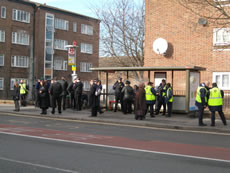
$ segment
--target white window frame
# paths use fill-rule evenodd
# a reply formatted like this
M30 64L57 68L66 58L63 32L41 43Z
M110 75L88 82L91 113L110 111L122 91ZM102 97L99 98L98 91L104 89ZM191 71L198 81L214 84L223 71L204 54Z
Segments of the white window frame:
M1 6L1 18L5 19L6 17L6 7L5 6ZM3 10L4 8L4 12L3 14Z
M55 29L65 30L68 31L69 29L69 21L57 18L56 17L54 23L55 21Z
M24 78L11 78L10 83L10 90L14 90L14 84L15 80L19 85L21 80L26 80L26 85L28 85L28 79Z
M87 72L88 73L93 71L89 70L89 68L92 68L92 63L84 62L80 62L80 72Z
M3 64L0 64L0 66L4 66L4 57L5 58L4 54L0 54L0 58L1 56L3 59Z
M54 70L56 70L67 71L68 67L67 66L67 61L65 60L59 59L55 59L54 62L53 67L54 65ZM55 62L59 61L61 65L57 66L56 65L57 63Z
M55 39L54 42L54 49L63 50L67 50L67 47L64 47L68 45L68 41L66 40ZM56 43L59 42L58 44Z
M230 72L213 72L213 82L218 82L216 80L216 76L220 76L220 83L217 83L218 87L223 90L230 90ZM224 75L228 75L229 86L228 87L224 87L223 84L223 77Z
M81 24L81 34L92 35L93 35L93 26L84 24Z
M12 32L12 43L14 44L25 45L29 46L30 35L29 34L28 35L26 31L22 31L18 32ZM18 37L22 37L24 35L25 36L27 36L27 38L23 38L22 40L22 38L18 38ZM22 42L25 41L27 42ZM21 33L22 35L20 35Z
M226 32L229 34L229 38L230 36L230 28L214 28L213 31L213 46L221 46L230 45L230 41L224 41L223 33ZM218 42L217 39L218 36L217 35L218 33L222 33L221 37L221 41Z
M4 90L4 78L1 78L0 76L0 81L2 81L2 87L0 87L0 90Z
M30 23L30 13L22 10L14 9L12 11L12 20L21 22L26 23ZM25 16L25 20L24 18Z
M83 90L86 91L90 91L90 82L88 81L82 81L83 85Z
M81 43L81 53L93 54L93 45L91 44L85 43Z
M29 66L29 57L27 56L12 56L11 59L11 67L24 68L28 68ZM22 60L22 58L24 63L25 62L27 63L24 65L20 65L20 60ZM25 59L26 57L26 60L23 60Z
M5 42L5 31L4 30L0 30L0 42Z
M77 23L75 22L73 22L73 32L77 32Z

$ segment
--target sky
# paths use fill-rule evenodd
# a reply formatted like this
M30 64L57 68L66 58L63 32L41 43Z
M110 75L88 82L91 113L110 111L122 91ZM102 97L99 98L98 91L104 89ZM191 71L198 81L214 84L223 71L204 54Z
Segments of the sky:
M29 0L32 1L44 4L45 2L46 4L47 5L52 6L63 9L74 12L80 14L92 17L96 17L92 11L91 9L95 7L101 7L106 1L106 3L113 0Z

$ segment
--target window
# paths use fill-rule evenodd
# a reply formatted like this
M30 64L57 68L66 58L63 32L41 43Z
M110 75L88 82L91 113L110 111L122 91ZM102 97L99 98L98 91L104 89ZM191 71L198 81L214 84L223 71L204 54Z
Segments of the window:
M85 62L81 62L80 65L80 72L93 72L89 69L92 68L92 64L90 63Z
M81 53L85 53L92 54L93 52L93 48L92 44L81 43Z
M14 83L17 82L19 84L21 80L25 80L27 85L28 85L28 80L23 78L11 78L10 87L11 90L15 89L14 88Z
M89 81L82 81L83 85L84 92L85 91L90 91L90 85Z
M25 11L14 9L13 10L12 19L16 21L18 21L26 23L30 23L30 13Z
M0 78L0 90L3 90L4 88L4 79L2 78Z
M213 37L213 45L216 46L230 45L230 28L215 28L213 34L214 34Z
M1 9L1 18L6 18L6 7L2 6Z
M0 31L0 42L5 42L5 31L1 30Z
M29 34L26 33L26 31L21 31L19 32L12 32L12 43L17 44L25 45L29 45Z
M64 40L60 40L56 39L54 41L54 48L57 49L66 50L68 49L64 46L68 45L68 41Z
M67 30L69 29L69 22L65 20L59 19L56 18L55 21L55 27L56 29Z
M218 87L221 89L226 90L230 90L230 72L214 72L213 75L213 82L216 82Z
M4 66L4 54L0 54L0 66Z
M54 60L54 70L62 70L67 71L67 61L65 60L56 60L58 59Z
M29 57L25 56L12 56L11 59L11 66L14 67L28 68Z
M93 27L89 25L82 24L81 27L81 32L82 34L93 35Z
M77 32L77 23L74 22L73 25L73 32Z

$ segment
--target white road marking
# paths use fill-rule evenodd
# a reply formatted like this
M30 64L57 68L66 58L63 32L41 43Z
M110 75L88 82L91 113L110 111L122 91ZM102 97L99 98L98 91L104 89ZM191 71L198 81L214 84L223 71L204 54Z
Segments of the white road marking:
M179 154L164 152L154 151L148 150L138 149L123 147L113 146L109 145L97 144L82 142L73 141L69 140L56 139L44 137L35 136L27 135L12 133L4 132L0 132L0 134L12 135L17 136L33 138L45 140L55 141L60 142L71 143L75 144L86 145L100 147L116 149L123 150L133 151L138 152L142 152L156 154L172 156L188 158L195 159L205 160L212 161L221 162L230 163L230 160L217 159L211 158L203 157L188 155Z
M80 173L75 171L70 170L57 168L49 166L38 164L36 164L28 162L21 161L7 158L3 157L0 157L0 160L2 160L15 163L26 165L31 166L38 167L42 168L49 169L57 171L59 171L67 173Z
M51 117L31 116L33 115L20 115L12 113L8 113L6 112L3 114L7 115L19 117L26 117L40 119L53 120L57 121L72 122L84 123L91 124L109 125L110 126L127 127L134 128L147 129L156 130L167 131L178 132L193 133L204 134L219 135L226 136L230 136L230 133L218 132L205 131L193 130L174 129L169 128L157 127L152 127L137 125L132 125L124 124L104 122L90 121L85 120L67 119Z

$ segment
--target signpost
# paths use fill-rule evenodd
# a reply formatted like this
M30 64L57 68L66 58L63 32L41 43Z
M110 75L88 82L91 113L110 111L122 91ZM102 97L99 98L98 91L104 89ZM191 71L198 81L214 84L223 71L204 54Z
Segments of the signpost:
M68 48L68 65L72 66L72 72L73 70L72 76L72 80L77 77L76 70L76 54L77 42L75 41L73 41L73 45L68 45L64 47Z

